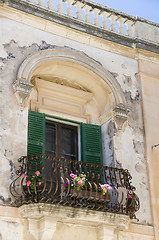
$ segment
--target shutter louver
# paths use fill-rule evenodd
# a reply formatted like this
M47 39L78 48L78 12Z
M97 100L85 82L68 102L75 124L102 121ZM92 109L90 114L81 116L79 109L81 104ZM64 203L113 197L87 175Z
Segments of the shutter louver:
M96 164L103 165L102 148L102 139L101 130L101 126L89 124L83 123L81 125L81 143L82 160L83 162L92 163Z
M28 118L28 140L27 155L30 156L36 155L45 154L45 114L40 113L32 111L29 111ZM40 163L40 158L36 159L35 157L33 161L34 161L32 171L39 170L39 171L41 170ZM44 164L44 160L43 158L41 163L42 165ZM31 164L30 162L29 164Z
M101 126L82 123L81 126L81 146L82 160L83 162L92 163L96 164L103 165L102 152L102 141L101 130Z
M82 123L81 126L81 160L85 163L90 163L94 164L103 165L102 146L102 141L101 126L88 124ZM103 174L99 167L93 168L86 167L86 169L85 170L94 173L92 172L96 173L96 177L100 172L102 178L102 176Z

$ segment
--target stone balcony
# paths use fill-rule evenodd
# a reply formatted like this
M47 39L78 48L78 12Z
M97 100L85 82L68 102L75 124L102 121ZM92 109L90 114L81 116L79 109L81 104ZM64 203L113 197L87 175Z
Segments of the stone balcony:
M79 229L84 228L89 229L89 237L94 240L96 235L96 239L101 240L113 240L123 231L127 230L130 224L130 219L128 216L119 214L96 212L91 210L85 209L72 208L67 206L62 206L50 204L46 204L38 203L39 204L22 205L18 210L18 214L24 219L23 224L29 231L24 233L27 239L39 240L43 240L47 239L48 240L59 239L58 233L61 225L62 225L61 232L65 235L65 239L69 239L68 234L69 236L69 229L65 227L69 225L71 231L71 236L73 235L73 231L76 225L76 234L82 234L83 230L79 232ZM84 235L84 239L88 239L87 238Z
M40 0L9 0L7 1L3 1L3 5L8 7L15 8L19 10L42 18L51 21L55 22L85 33L118 43L124 45L135 48L139 48L155 52L159 52L159 24L137 17L132 16L115 10L99 4L86 0L46 0L48 1Z

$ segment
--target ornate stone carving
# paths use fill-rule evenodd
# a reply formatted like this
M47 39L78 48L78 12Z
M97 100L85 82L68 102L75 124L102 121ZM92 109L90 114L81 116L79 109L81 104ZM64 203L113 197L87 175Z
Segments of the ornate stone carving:
M34 85L31 84L25 81L20 79L21 80L15 80L13 84L12 84L14 91L15 94L18 102L19 106L22 107L24 106L24 102L26 98L30 96L31 89L32 89Z
M129 109L127 108L123 105L117 105L114 109L114 119L117 125L119 131L120 130L122 129L123 125L127 119L128 117Z
M111 98L114 105L122 104L124 105L126 104L125 99L125 97L122 89L118 82L109 71L108 71L102 66L91 58L79 51L78 51L64 47L59 47L55 46L54 49L49 49L41 51L38 52L28 57L21 65L18 71L18 79L26 79L28 83L29 82L32 75L35 70L39 66L47 61L48 62L55 61L61 61L61 68L62 66L62 62L66 61L70 66L73 62L73 64L77 64L78 68L77 69L79 75L81 72L81 65L87 72L88 68L92 73L93 75L96 80L99 76L101 79L106 85ZM65 77L70 80L70 78L69 74ZM47 79L41 78L45 81ZM68 70L69 72L69 67Z

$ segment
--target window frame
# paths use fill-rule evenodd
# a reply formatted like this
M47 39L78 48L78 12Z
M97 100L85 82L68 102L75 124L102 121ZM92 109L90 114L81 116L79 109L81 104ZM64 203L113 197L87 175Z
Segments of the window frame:
M63 127L67 128L68 125L68 130L69 129L73 129L73 132L74 130L76 137L75 135L76 140L75 147L75 156L76 154L75 160L79 160L79 156L80 152L79 151L79 147L81 143L79 141L80 135L79 137L80 132L79 125L71 123L70 125L68 121L67 122L58 120L56 118L56 120L45 118L45 124L46 126L48 122L49 123L55 125L56 131L56 138L55 136L56 141L55 146L56 144L55 157L60 158L62 158L61 145L61 139L62 127ZM45 147L45 155L46 153L46 146ZM46 136L46 131L45 133L45 138ZM46 145L46 140L45 139L45 143ZM76 131L75 129L76 127Z
M45 121L48 121L46 120L59 123L66 125L73 126L77 127L77 138L78 144L77 148L79 149L77 149L78 155L78 159L76 160L81 161L81 125L80 127L81 123L79 122L67 119L63 119L55 116L50 116L46 114Z
M74 125L78 127L78 147L79 149L78 154L79 158L78 161L82 161L88 163L103 165L102 141L102 135L101 126L99 125L88 124L86 123L73 121L68 119L60 119L57 117L49 116L44 113L38 112L37 112L30 110L28 116L28 133L30 132L31 134L31 138L30 139L28 134L28 146L27 145L28 152L28 156L31 156L41 154L45 154L45 137L46 119L52 120L56 119L56 121L62 122L62 123L70 125ZM39 128L39 123L41 124L41 128ZM40 146L41 147L37 150L38 149L36 148ZM37 128L39 132L36 131Z

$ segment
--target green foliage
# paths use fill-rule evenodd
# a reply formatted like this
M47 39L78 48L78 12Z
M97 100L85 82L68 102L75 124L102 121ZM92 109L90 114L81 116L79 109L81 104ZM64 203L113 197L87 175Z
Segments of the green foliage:
M41 175L39 171L36 171L35 173L29 176L27 176L26 172L23 177L26 178L26 185L32 189L35 189L35 187L39 187L40 186L44 183L44 179L42 175Z

